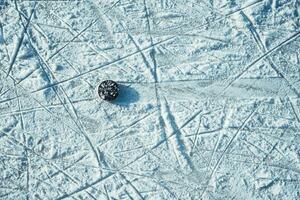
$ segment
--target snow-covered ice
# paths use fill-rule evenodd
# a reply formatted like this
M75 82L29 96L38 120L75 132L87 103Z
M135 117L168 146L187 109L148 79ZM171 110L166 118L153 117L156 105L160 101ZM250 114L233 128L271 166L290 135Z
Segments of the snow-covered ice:
M300 0L66 0L16 0L0 0L0 200L51 199L145 199L149 200L172 199L242 199L249 200L258 199L295 200L300 198ZM114 80L120 85L120 94L114 102L101 101L97 93L98 84L105 80Z

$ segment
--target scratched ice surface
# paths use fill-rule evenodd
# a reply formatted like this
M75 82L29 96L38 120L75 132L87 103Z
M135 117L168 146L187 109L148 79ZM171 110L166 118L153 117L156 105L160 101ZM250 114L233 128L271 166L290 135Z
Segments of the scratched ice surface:
M300 16L300 2L296 0L115 0L57 1L16 1L0 0L0 199L17 200L22 199L145 199L149 200L170 199L300 199ZM96 93L97 84L106 79L112 79L121 84L121 94L116 102L108 103L100 100Z

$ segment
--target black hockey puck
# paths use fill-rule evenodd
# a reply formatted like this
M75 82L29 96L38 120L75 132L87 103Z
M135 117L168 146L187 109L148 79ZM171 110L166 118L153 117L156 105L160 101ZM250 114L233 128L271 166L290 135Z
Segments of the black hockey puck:
M106 80L102 82L101 82L98 88L98 94L101 99L109 101L115 100L119 94L119 87L117 83L111 80Z

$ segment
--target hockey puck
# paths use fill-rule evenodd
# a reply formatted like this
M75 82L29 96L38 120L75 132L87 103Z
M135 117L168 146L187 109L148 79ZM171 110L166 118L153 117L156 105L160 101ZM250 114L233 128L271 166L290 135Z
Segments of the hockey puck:
M98 88L98 94L101 99L109 101L115 100L119 94L119 87L117 83L111 80L106 80L102 82L101 82Z

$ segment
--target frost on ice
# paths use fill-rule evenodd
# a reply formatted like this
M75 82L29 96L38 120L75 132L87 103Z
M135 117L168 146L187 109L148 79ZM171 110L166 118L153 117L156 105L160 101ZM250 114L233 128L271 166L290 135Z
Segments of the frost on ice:
M0 199L214 199L299 199L300 161L299 131L300 123L300 48L300 2L296 0L211 0L207 1L187 0L156 0L16 1L0 0ZM97 95L98 84L105 80L113 80L120 84L120 95L113 104L102 100Z

